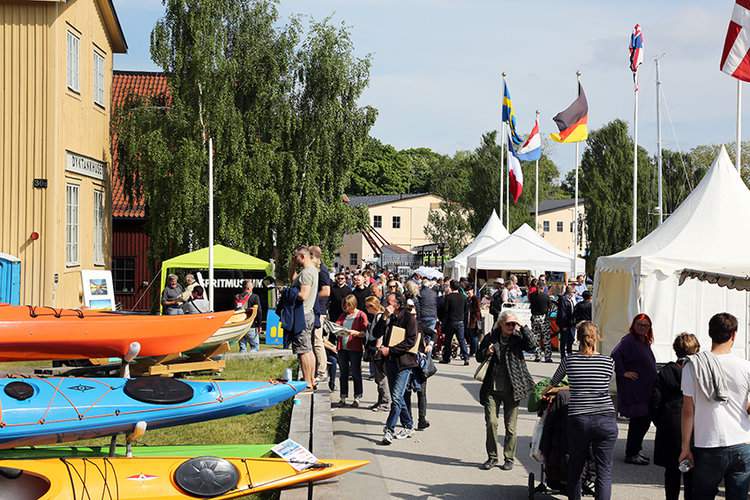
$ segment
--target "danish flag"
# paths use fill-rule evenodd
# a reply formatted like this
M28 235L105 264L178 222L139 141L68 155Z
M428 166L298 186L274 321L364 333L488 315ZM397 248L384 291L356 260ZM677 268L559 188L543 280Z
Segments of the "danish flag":
M720 67L722 71L740 80L746 81L750 81L750 0L736 0L729 26L723 50Z

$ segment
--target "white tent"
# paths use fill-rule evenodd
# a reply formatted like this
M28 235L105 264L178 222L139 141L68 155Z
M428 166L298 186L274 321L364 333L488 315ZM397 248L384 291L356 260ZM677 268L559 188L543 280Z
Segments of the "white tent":
M467 276L467 260L469 256L501 241L509 236L510 234L500 220L494 209L492 214L483 228L471 243L460 253L452 259L445 263L444 267L444 271L447 276L454 279Z
M604 339L603 352L610 352L621 336L626 333L633 317L641 311L652 317L655 338L653 349L658 363L675 358L671 346L675 336L684 330L696 334L703 348L709 348L711 343L707 333L708 319L717 312L729 312L738 317L739 327L734 349L739 356L747 357L748 292L723 288L689 276L679 285L683 270L688 269L711 273L746 275L750 262L747 249L750 245L750 192L743 183L723 147L717 158L698 186L665 222L642 240L624 251L597 259L594 289L594 321L600 326Z
M515 232L503 240L472 255L468 258L467 263L469 269L489 270L503 270L530 271L535 275L541 274L546 271L561 272L569 272L571 268L571 258L558 250L536 234L528 225L525 224ZM583 269L583 260L579 258L579 267ZM530 235L529 231L533 232L535 236Z
M527 224L523 224L512 234L521 236L541 247L545 248L551 252L556 253L563 258L567 258L569 263L566 272L572 272L571 256L560 250L545 239L537 232ZM585 260L577 257L575 273L585 273ZM551 269L546 270L551 271Z

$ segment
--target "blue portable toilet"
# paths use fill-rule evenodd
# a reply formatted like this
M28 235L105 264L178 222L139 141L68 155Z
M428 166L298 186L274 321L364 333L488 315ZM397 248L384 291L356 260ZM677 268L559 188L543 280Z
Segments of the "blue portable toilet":
M11 255L0 252L0 303L9 303L13 305L20 305L20 276L21 260Z

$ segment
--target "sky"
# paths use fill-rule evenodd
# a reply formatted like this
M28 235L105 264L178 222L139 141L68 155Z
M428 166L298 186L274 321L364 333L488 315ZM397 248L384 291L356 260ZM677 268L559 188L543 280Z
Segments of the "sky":
M589 128L595 129L618 117L632 124L634 107L633 83L628 64L628 39L634 24L640 22L645 38L645 59L640 71L639 124L638 143L654 155L656 151L656 101L654 57L661 54L663 148L686 150L700 144L733 142L735 137L736 81L719 70L719 61L734 0L632 0L625 2L612 0L320 0L281 0L278 7L283 21L294 14L318 21L330 16L331 22L349 25L357 57L372 57L370 85L359 101L380 111L371 135L397 148L428 147L445 155L478 147L482 133L499 128L500 113L501 73L506 71L521 133L530 131L537 109L541 114L540 126L545 136L556 130L552 117L576 98L576 71L580 69L589 104ZM159 0L113 0L129 46L128 55L115 55L115 70L158 70L149 57L149 34L155 22L164 12ZM574 146L551 143L548 150L562 172L570 171L575 161ZM750 109L750 95L743 102L743 115ZM745 126L744 140L750 139L750 123Z

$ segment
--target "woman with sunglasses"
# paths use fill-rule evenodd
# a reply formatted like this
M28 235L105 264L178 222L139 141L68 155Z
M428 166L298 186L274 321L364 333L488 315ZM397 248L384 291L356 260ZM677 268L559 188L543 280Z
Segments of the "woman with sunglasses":
M498 464L497 431L499 409L502 404L505 430L504 445L504 461L500 468L507 471L513 469L517 440L516 430L517 426L518 408L521 401L525 399L534 386L533 380L528 370L524 356L524 351L533 351L534 345L528 326L521 327L517 318L511 311L507 310L501 313L491 333L484 337L477 350L477 361L481 363L487 360L489 364L480 391L480 402L483 406L486 426L486 447L488 458L481 468L488 471Z

